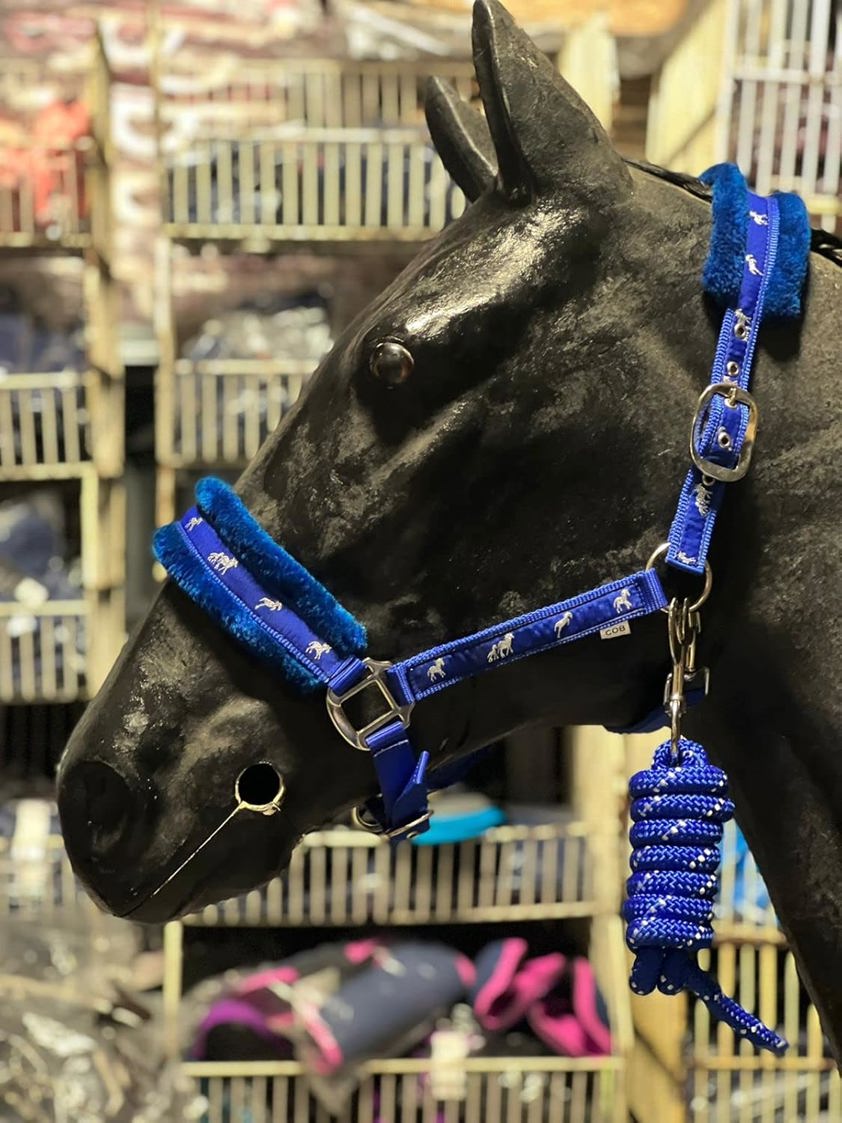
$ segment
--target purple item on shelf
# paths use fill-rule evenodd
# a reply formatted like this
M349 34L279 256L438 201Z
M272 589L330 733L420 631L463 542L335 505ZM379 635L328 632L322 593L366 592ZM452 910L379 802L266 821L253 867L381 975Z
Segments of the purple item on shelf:
M238 1033L240 1041L245 1041L244 1030L258 1038L259 1042L267 1046L272 1056L281 1059L289 1059L293 1053L286 1035L293 1021L294 1016L283 990L299 978L296 968L286 965L281 965L249 977L236 987L232 993L214 1004L202 1020L198 1028L191 1052L193 1059L207 1059L215 1050L209 1048L209 1039L213 1031L221 1028ZM272 988L281 987L281 994Z
M329 943L301 953L282 963L261 969L241 979L212 1004L198 1025L190 1054L193 1059L291 1059L290 1035L296 1023L294 986L303 980L329 970L335 972L338 985L362 968L383 947L375 938L344 943Z
M307 1039L301 1051L303 1062L317 1074L327 1075L373 1056L392 1055L409 1048L426 1034L436 1016L447 1010L467 992L475 977L474 966L466 957L444 945L427 943L405 943L384 950L371 964L350 979L318 1009L314 1006L302 1013Z
M555 1052L563 1056L578 1057L609 1055L611 1051L611 1037L606 1006L597 986L593 971L587 960L577 957L569 961L562 979L531 1007L527 1015L528 1024L535 1034Z
M507 938L489 945L481 951L476 961L477 983L472 992L475 1016L484 1029L494 1032L507 1030L521 1021L536 1001L548 992L563 974L566 961L562 953L553 953L523 961L529 945L522 938Z

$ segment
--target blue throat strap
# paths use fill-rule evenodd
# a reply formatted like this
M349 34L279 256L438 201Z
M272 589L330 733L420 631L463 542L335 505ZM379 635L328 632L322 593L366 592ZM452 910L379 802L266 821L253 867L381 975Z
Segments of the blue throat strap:
M326 690L328 712L337 731L352 745L371 754L381 794L366 803L364 823L397 842L428 830L430 789L454 782L461 768L452 764L429 773L429 753L415 749L408 735L413 707L424 699L492 669L601 633L608 636L638 617L667 608L668 600L652 568L391 664L365 658L366 631L307 570L269 537L230 488L219 480L205 479L196 488L197 507L155 534L155 552L173 580L223 628L302 691ZM749 467L756 426L756 407L748 389L760 324L769 308L775 315L798 314L809 249L809 226L805 242L803 204L786 195L765 199L749 192L736 168L724 164L705 174L713 189L714 228L703 280L708 291L727 303L708 389L701 396L692 427L690 467L665 549L667 565L694 574L706 574L711 534L726 485L742 477ZM714 1014L759 1046L780 1054L787 1043L725 996L695 962L695 951L710 944L722 822L732 814L724 774L708 764L702 747L678 737L674 716L673 735L657 752L653 769L634 778L633 874L628 883L628 945L637 953L631 986L642 994L656 987L671 994L686 988L706 1002ZM363 729L354 726L344 706L353 696L371 688L380 711ZM633 731L651 730L665 724L665 706L657 706ZM704 698L707 690L691 678L680 706Z

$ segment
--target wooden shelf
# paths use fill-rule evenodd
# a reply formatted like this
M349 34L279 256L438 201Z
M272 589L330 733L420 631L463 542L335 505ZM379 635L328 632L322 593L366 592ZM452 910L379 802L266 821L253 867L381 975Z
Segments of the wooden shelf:
M592 917L596 912L586 828L578 823L567 826L498 827L473 840L438 846L408 845L395 848L365 832L343 829L308 834L294 854L287 876L245 896L206 908L185 922L213 926L348 926L369 924L409 925Z

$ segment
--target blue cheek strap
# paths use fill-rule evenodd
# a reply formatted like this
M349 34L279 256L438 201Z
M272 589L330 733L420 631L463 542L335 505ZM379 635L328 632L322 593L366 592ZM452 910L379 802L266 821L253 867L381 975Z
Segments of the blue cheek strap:
M268 536L229 487L217 480L205 479L196 487L197 506L155 535L155 553L177 585L255 656L276 669L300 692L325 691L328 716L339 734L356 749L370 753L380 793L358 812L358 822L395 842L417 836L429 828L428 792L456 780L462 763L431 770L429 752L416 750L409 735L413 708L423 700L486 672L599 634L605 639L627 632L632 620L667 608L672 665L663 701L628 733L670 726L670 737L658 749L651 769L632 778L632 869L625 908L628 946L636 955L630 983L637 993L691 991L721 1020L759 1047L781 1055L787 1043L724 994L696 962L697 951L710 946L723 823L733 814L725 774L708 762L703 747L681 736L681 719L687 706L707 695L707 673L695 664L700 608L710 588L708 548L725 489L749 469L757 425L757 407L748 389L763 314L798 315L809 250L809 229L803 204L792 196L764 198L750 193L736 168L721 164L704 177L712 184L714 227L703 283L714 298L726 304L709 385L701 396L690 432L691 460L669 536L643 571L393 663L367 658L365 630L309 572ZM705 590L695 604L666 597L654 565L658 560L677 570L705 577ZM350 714L355 697L367 693L369 723L357 727Z

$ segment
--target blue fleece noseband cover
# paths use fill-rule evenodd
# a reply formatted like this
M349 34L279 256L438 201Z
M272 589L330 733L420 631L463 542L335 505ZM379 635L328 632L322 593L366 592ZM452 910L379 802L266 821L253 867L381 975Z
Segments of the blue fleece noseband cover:
M181 520L158 529L154 539L155 554L174 582L218 624L256 655L285 674L291 683L305 693L323 687L347 655L360 654L365 648L365 629L334 598L283 549L275 544L249 514L239 499L221 480L205 479L197 486L197 496L212 497L212 504L191 508ZM231 515L239 510L245 515L234 535L228 533ZM289 591L301 593L293 612L286 599ZM246 564L246 556L260 572L260 582ZM215 527L204 511L211 511L219 520ZM311 626L310 620L318 621L318 632Z

